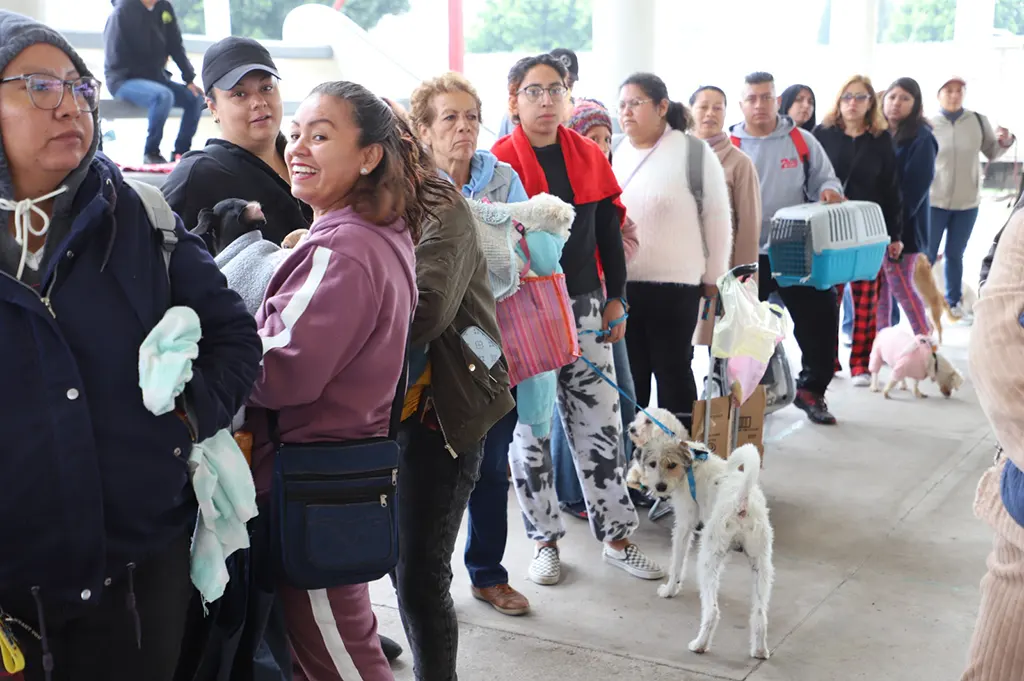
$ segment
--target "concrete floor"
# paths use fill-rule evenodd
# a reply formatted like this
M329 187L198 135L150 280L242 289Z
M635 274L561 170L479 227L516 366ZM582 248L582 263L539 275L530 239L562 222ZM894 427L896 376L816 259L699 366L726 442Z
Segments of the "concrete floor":
M767 450L762 480L775 530L776 580L769 617L770 661L749 659L747 623L751 574L747 562L737 555L727 569L720 596L722 619L712 651L699 657L685 647L698 630L699 604L692 568L682 594L671 601L656 597L656 583L638 581L604 563L585 523L568 518L568 536L562 543L564 581L555 587L539 587L525 579L532 548L522 533L515 496L509 497L510 537L505 563L514 585L530 598L534 612L524 618L508 618L473 599L458 551L452 592L460 620L460 679L501 681L631 679L639 681L854 681L927 681L959 678L973 626L991 533L970 510L978 478L992 461L993 441L972 389L965 360L970 328L956 325L947 331L944 353L966 374L966 388L947 401L931 385L924 389L934 397L918 401L905 392L888 401L839 375L828 396L840 423L835 428L814 427L794 408L769 417L766 434ZM965 262L969 280L976 281L977 264L1006 215L1005 204L986 206ZM655 524L645 519L634 539L664 565L668 564L672 517ZM391 585L378 582L372 592L382 632L405 642ZM396 667L396 680L414 679L408 652Z

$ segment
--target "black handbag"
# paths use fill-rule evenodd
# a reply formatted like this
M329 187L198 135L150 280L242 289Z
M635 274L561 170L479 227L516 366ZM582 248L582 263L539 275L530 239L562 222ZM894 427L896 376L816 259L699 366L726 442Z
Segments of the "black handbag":
M268 412L268 423L276 454L271 491L271 543L279 578L295 589L310 590L372 582L388 574L398 563L397 483L400 447L396 439L404 402L408 371L408 351L392 406L388 436L348 442L280 443L277 412Z

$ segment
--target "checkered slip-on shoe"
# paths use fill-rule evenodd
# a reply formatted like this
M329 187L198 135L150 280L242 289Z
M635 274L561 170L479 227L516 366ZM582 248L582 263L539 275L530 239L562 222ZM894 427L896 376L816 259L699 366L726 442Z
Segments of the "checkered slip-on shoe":
M535 548L534 557L530 564L529 573L530 580L539 585L555 585L560 581L561 571L560 556L557 548L548 546Z
M659 580L665 576L664 570L655 562L650 559L634 544L629 544L624 551L617 551L606 545L603 552L604 561L621 569L638 578L648 580Z

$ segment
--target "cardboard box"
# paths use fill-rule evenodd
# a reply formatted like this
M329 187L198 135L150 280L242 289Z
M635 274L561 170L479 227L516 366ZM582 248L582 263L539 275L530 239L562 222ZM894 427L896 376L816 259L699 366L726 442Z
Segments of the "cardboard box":
M759 451L763 463L764 453L763 440L766 403L766 392L764 386L759 386L739 411L739 421L736 433L736 441L733 445L733 450L745 444L755 444Z
M747 401L739 410L736 423L733 424L730 398L724 397L711 399L711 425L707 442L710 449L723 458L727 458L729 453L740 446L750 443L757 446L763 462L764 452L763 443L764 421L766 405L766 394L764 386L759 386ZM700 400L694 403L691 440L704 443L704 417L706 401ZM735 442L728 442L735 426Z
M711 400L711 422L707 444L712 451L723 458L728 458L728 440L730 432L730 399L726 397L719 397ZM693 406L693 426L690 440L697 442L705 442L704 428L706 400L698 400Z

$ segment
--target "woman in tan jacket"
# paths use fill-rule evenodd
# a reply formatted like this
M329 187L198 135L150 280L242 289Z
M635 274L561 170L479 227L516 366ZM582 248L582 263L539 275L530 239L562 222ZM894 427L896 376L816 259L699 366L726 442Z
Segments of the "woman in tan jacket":
M756 169L751 159L731 143L728 135L724 130L727 99L724 91L714 86L702 86L689 99L695 120L695 134L711 146L725 170L731 205L733 232L733 248L730 267L758 262L759 244L762 216L760 184ZM700 306L701 316L694 338L694 345L711 345L713 327L704 316L706 302Z
M981 201L979 152L990 161L1000 158L1013 144L1016 138L1004 127L993 128L987 117L962 107L967 84L961 77L951 77L937 91L941 112L929 120L938 144L935 175L930 194L931 210L927 254L933 266L937 259L940 243L945 235L946 298L955 319L966 316L962 306L963 255L974 227Z
M976 315L969 351L971 376L981 405L1002 448L995 465L984 474L978 487L974 508L976 515L993 527L995 533L993 550L988 559L988 570L981 583L981 604L963 681L1018 681L1024 677L1024 657L1014 652L1024 649L1024 480L1024 377L1024 258L1024 202L1018 202L1017 210L1003 231L981 299L975 306Z

